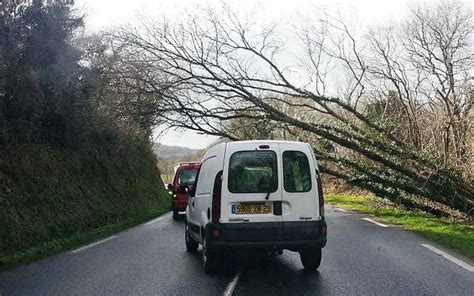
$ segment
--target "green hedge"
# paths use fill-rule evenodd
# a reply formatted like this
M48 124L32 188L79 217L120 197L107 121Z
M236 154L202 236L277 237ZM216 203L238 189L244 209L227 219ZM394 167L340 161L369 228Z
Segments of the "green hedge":
M148 141L138 139L134 141L125 141L120 145L104 148L93 146L76 150L48 146L44 144L14 145L0 152L0 266L11 264L29 257L40 257L41 251L36 251L34 256L23 256L39 246L73 237L79 242L78 236L87 233L90 238L95 237L89 233L99 232L104 227L109 228L113 225L131 225L169 210L169 195L165 192L156 163L155 158L148 146Z

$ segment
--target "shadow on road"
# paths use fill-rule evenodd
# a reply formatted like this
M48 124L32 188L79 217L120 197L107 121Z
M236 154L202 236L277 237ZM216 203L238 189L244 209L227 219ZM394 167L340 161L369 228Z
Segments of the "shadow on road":
M303 270L298 254L273 257L259 253L240 252L242 253L231 253L222 255L221 259L215 270L212 274L205 276L214 277L228 277L233 275L242 269L242 275L235 291L234 295L321 295L328 291L324 284L324 276L319 272L310 272ZM202 247L199 247L198 251L194 253L186 253L189 257L189 263L192 263L193 267L199 270L204 274L204 270L202 264ZM178 224L183 224L185 216L181 214L174 222ZM285 251L285 254L290 254L290 251Z
M228 254L222 257L216 269L212 274L206 276L215 277L226 277L234 275L241 269L242 275L235 292L234 295L321 295L325 292L323 275L319 272L308 272L303 270L299 261L291 261L285 260L280 257L271 257L258 254L251 254L238 253L234 254ZM201 248L195 253L187 253L191 256L194 256L193 263L202 264L202 250Z
M256 260L252 262L246 261L244 267L244 273L234 294L235 295L320 295L324 294L324 276L319 272L310 272L303 270L299 262L295 260L288 261L280 257L269 258L262 257L253 259Z
M174 219L172 220L178 222L183 222L185 219L185 214L180 214Z

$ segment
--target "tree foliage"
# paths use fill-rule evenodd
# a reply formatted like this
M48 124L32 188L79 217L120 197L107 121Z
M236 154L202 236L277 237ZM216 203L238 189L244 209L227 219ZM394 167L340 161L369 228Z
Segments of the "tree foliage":
M27 142L44 140L56 145L63 145L70 144L73 140L67 136L76 117L77 106L87 99L86 86L87 82L83 76L83 69L79 66L80 54L71 44L70 40L72 33L82 25L82 18L72 14L70 5L60 4L44 6L42 1L33 1L31 5L25 5L8 2L0 6L0 74L1 78L0 91L0 116L3 128L2 139L3 144L16 141Z

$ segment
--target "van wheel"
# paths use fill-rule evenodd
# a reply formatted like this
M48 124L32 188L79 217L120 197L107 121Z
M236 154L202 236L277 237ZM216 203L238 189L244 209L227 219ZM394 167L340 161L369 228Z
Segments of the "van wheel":
M187 223L185 223L185 240L186 248L188 252L196 252L199 245L190 235L189 231L189 227Z
M309 249L303 250L299 252L302 264L305 269L313 271L317 270L320 265L322 257L322 253L321 248L311 248Z
M174 220L178 219L179 215L179 211L173 209L173 219L176 219Z
M217 254L210 252L209 251L206 246L206 244L204 241L202 253L204 270L205 273L208 274L212 273L215 269L217 264Z

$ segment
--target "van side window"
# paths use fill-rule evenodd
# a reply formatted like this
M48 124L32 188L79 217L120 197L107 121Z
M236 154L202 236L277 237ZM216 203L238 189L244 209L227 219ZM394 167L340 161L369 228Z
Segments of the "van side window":
M215 172L211 170L216 167L216 158L215 156L207 159L202 162L199 174L199 176L196 189L196 195L200 195L209 194L212 192L213 183L214 183Z
M307 156L303 152L297 151L285 151L283 154L283 165L284 183L284 187L285 191L290 192L307 192L311 190L312 182L309 162Z
M233 154L230 158L228 185L228 190L233 193L262 193L275 192L278 187L277 164L277 157L275 151L241 151Z

